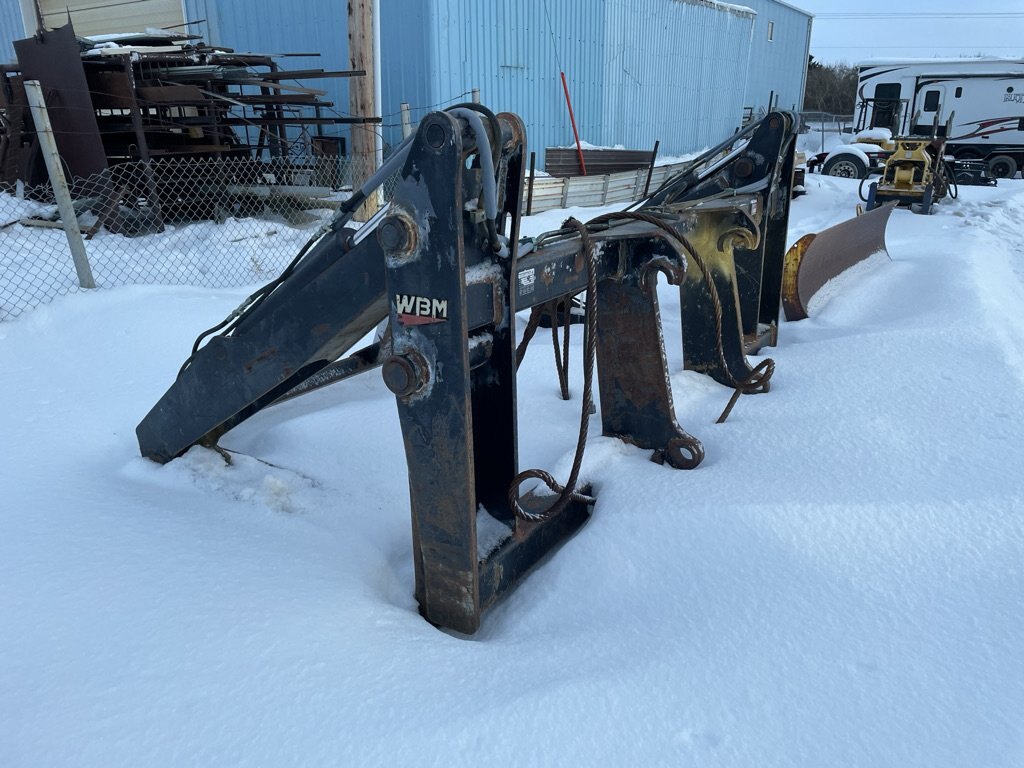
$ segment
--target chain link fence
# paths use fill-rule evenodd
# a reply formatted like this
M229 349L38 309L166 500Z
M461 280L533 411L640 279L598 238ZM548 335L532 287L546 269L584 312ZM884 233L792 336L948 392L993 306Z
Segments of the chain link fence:
M245 286L265 282L280 273L310 236L332 217L338 206L351 194L353 179L365 178L373 158L320 157L304 161L257 161L246 158L212 158L123 163L95 176L74 181L71 190L79 228L97 288L133 284L185 285L218 288ZM0 320L11 320L29 309L80 290L66 234L59 218L51 186L0 188ZM395 182L394 178L385 183L383 193L388 200Z
M803 150L808 151L824 152L839 138L852 135L855 123L855 115L843 115L821 112L812 112L806 111L799 114L801 134L806 138L801 142Z
M0 321L13 319L32 308L81 290L69 240L79 238L97 289L144 283L218 288L241 287L265 283L280 274L302 247L351 195L353 181L366 178L372 170L372 158L318 157L302 161L258 161L248 158L212 158L122 163L94 176L70 182L77 226L66 232L50 185L0 187ZM655 189L681 165L669 165L599 176L537 179L528 189L531 213L577 205L601 205L641 198L645 188ZM399 173L383 182L383 201L391 198Z

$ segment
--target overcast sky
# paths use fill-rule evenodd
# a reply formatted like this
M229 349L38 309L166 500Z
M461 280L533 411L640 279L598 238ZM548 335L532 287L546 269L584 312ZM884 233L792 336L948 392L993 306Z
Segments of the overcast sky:
M826 63L839 62L856 63L864 59L882 57L891 58L908 57L919 58L972 56L978 54L1019 58L1024 58L1024 0L786 0L790 4L814 14L810 51L816 60ZM856 15L872 18L838 18Z

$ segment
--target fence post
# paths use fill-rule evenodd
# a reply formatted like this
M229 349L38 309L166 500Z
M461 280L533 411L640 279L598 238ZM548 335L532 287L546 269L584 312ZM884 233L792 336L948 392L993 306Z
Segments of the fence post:
M637 200L642 197L643 183L646 177L644 169L636 169L635 176L633 199Z
M472 88L472 102L479 104L480 102L480 92L479 88Z
M409 137L412 133L412 126L410 105L406 102L401 102L400 106L401 118L402 134L403 140Z
M89 289L96 287L67 183L47 110L41 84L36 80L27 80L24 84L37 134L60 215L63 229L67 238L80 286Z

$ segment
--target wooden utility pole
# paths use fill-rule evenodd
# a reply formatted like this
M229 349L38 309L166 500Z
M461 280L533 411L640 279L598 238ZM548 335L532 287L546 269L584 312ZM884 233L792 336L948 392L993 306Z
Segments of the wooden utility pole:
M373 0L348 0L348 41L350 69L362 70L367 74L349 79L349 111L353 116L370 118L378 115L375 99L374 35ZM354 164L353 189L358 189L376 170L376 146L375 125L369 123L351 125L351 147ZM372 194L360 210L364 220L375 213L379 206L378 197Z

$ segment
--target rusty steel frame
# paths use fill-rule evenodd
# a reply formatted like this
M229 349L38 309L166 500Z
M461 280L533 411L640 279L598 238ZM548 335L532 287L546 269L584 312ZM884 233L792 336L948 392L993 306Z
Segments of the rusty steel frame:
M582 292L590 279L596 284L596 350L603 433L652 451L651 458L675 468L694 468L704 455L699 443L677 424L655 288L658 274L687 289L695 261L729 273L739 248L756 251L764 241L765 193L757 184L725 194L687 194L662 206L646 206L642 217L593 225L588 240L571 227L528 242L518 240L526 150L525 130L517 116L476 107L481 130L461 110L428 114L412 138L391 206L357 235L342 220L299 256L286 273L224 322L222 331L192 353L175 382L136 429L144 456L166 462L197 444L212 446L232 427L273 403L381 364L384 381L396 396L409 473L416 597L424 617L435 624L470 634L479 627L484 611L589 518L593 501L585 487L556 509L547 495L519 492L515 313ZM489 551L481 550L477 518L486 514L506 529L504 538ZM347 357L341 357L386 317L388 332L381 340ZM493 214L488 211L487 156L494 165ZM742 339L740 303L733 295L734 333ZM706 311L698 302L684 307L684 313Z
M706 373L725 385L734 386L751 376L753 369L745 355L776 344L786 241L794 175L796 133L792 114L775 111L698 157L643 202L641 208L684 213L716 205L721 206L714 225L701 227L695 246L710 273L710 281L691 256L686 282L681 286L682 328L685 369ZM708 283L713 283L716 290L713 295Z

